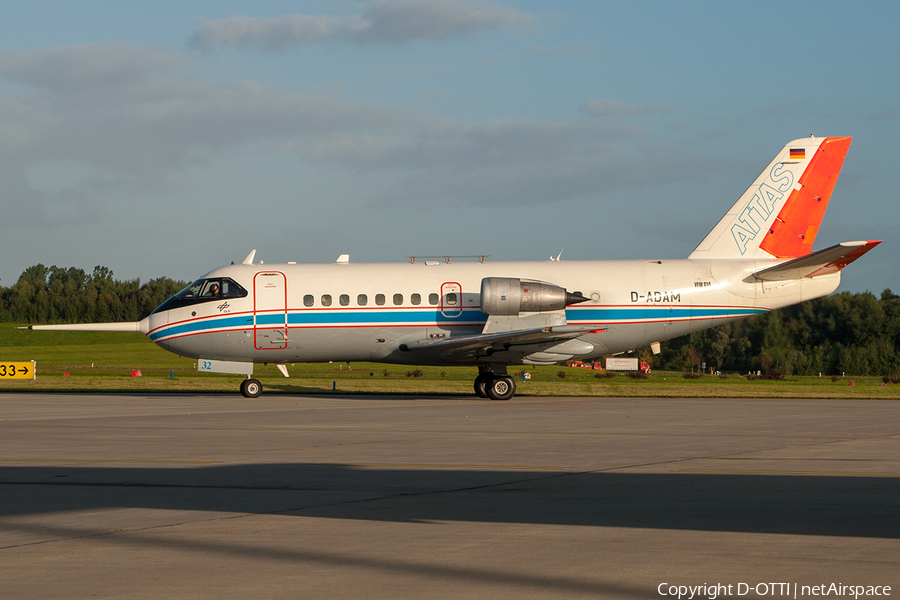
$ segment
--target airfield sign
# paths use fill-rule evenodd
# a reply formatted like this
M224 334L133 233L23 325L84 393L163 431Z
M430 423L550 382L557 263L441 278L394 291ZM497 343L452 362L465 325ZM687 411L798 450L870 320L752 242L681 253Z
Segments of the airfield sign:
M0 380L9 379L36 379L36 366L35 361L29 361L27 362L0 362Z

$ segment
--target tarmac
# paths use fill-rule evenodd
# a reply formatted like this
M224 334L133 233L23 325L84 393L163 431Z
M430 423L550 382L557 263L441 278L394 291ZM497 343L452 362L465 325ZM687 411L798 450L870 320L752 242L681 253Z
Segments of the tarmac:
M517 398L505 403L467 397L323 396L155 395L0 394L0 598L48 600L58 598L328 598L669 598L694 586L694 597L814 597L813 585L872 586L870 594L900 595L900 401L605 398Z

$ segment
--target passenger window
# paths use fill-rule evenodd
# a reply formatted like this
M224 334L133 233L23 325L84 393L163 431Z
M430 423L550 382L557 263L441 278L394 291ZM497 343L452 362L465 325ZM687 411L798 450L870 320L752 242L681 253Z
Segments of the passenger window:
M453 306L457 305L458 301L458 298L457 293L451 292L446 295L446 304L449 306Z
M375 304L381 306L385 304L385 295L383 294L377 294L375 298Z
M339 298L339 302L341 306L348 306L350 302L350 298L348 294L341 294Z
M436 293L432 293L430 294L429 295L429 304L433 305L434 306L438 305L439 299L439 295Z
M366 306L368 301L367 299L367 295L365 294L359 294L357 300L358 305L361 306Z
M394 294L392 299L394 305L402 305L403 303L403 295L398 293Z
M313 306L314 302L314 297L310 294L308 294L303 297L303 304L308 307Z
M327 294L323 294L321 298L321 302L322 306L330 306L332 303L332 299L331 295Z
M416 305L420 305L421 303L421 295L417 293L413 293L410 297L411 304Z

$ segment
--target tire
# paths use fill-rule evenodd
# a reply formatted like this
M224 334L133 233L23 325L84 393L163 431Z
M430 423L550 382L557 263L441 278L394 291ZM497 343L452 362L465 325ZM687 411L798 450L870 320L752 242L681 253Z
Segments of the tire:
M476 378L474 382L474 390L477 396L481 398L488 398L487 385L488 381L492 378L492 374L479 374Z
M516 390L515 381L510 376L493 376L486 385L488 396L493 400L503 401L508 400L514 396Z
M247 398L255 398L259 397L263 389L261 384L258 380L250 378L243 381L240 386L240 390L242 395Z

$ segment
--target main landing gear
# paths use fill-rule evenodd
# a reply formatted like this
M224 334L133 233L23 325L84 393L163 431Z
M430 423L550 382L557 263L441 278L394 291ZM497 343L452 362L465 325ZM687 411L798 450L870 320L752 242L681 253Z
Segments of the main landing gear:
M258 398L262 392L262 385L259 380L251 378L247 378L240 384L240 390L242 395L247 398Z
M507 374L504 366L497 369L500 373L494 373L492 367L479 367L480 372L474 382L474 390L477 396L494 400L508 400L514 396L516 389L516 385L514 379Z

